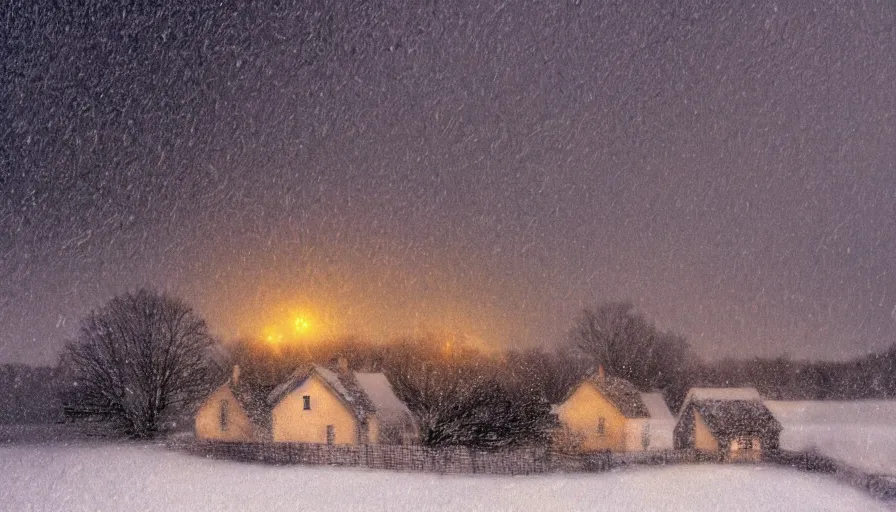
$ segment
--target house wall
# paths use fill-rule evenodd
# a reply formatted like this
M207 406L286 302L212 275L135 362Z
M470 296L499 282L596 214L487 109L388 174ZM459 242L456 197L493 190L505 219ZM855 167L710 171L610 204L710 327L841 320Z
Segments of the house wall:
M239 403L235 398L228 385L224 385L216 390L203 404L196 413L194 426L196 437L202 439L210 439L230 441L250 441L257 440L256 429ZM227 402L227 416L225 426L221 422L221 409L224 402Z
M327 425L334 426L334 444L358 444L358 422L351 410L324 382L318 375L312 374L303 384L287 395L272 410L272 434L274 442L296 442L327 443ZM311 410L304 410L303 396L311 396Z
M737 437L731 440L729 446L730 452L735 452L747 450L760 451L762 447L762 441L760 437L756 436L749 436L750 447L744 446L744 439Z
M560 423L576 440L577 448L583 451L610 450L617 451L626 451L626 419L613 404L606 399L591 383L585 382L562 404L557 408L557 416ZM605 418L604 436L598 433L598 424L600 416Z
M674 423L667 420L653 420L649 418L639 418L635 419L627 419L626 428L626 451L660 450L671 449L674 447L673 436ZM643 438L646 427L648 442L646 449L643 443Z
M644 449L642 436L644 432L645 426L648 430L648 450L650 445L650 441L649 437L651 433L649 430L648 422L646 418L640 418L636 419L627 419L625 426L625 451L643 451Z
M695 409L693 410L694 418L694 447L699 450L703 450L714 451L719 450L719 445L718 441L709 429L699 412Z
M371 444L377 444L381 442L380 435L380 425L378 417L374 414L369 414L367 419L368 421L367 431L368 443Z
M674 420L651 420L648 420L650 431L650 445L648 449L653 450L665 450L674 448L673 435L675 424Z

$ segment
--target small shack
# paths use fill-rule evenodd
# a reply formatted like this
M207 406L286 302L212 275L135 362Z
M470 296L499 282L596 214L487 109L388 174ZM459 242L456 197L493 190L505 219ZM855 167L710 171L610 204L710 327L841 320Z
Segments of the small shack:
M693 449L709 451L722 451L730 458L756 459L761 456L762 450L771 450L779 448L779 438L782 427L763 402L756 388L691 388L682 406L674 433L675 447L681 449Z

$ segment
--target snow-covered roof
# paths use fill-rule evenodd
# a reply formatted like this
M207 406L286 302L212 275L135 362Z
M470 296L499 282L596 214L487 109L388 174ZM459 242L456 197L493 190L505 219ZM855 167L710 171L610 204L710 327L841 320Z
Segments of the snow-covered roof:
M411 417L411 413L406 406L396 395L391 385L386 377L383 373L355 373L354 376L359 386L372 404L380 421L389 422L404 421Z
M692 402L707 401L751 401L762 402L761 397L756 389L751 387L735 388L718 388L696 387L689 390L680 408L677 416L680 416Z
M367 412L373 408L365 393L357 385L353 380L351 375L340 376L335 372L323 366L316 364L312 364L309 369L301 368L297 370L285 381L276 387L268 396L269 405L274 406L288 394L304 383L312 375L316 373L325 383L359 418L363 418Z
M349 391L345 386L336 373L318 364L312 365L314 371L316 371L327 383L335 391L345 400L351 404L355 401L355 397Z
M781 425L763 403L758 400L743 400L739 399L727 400L706 399L692 401L692 408L699 412L708 429L718 438L730 438L738 435L753 434L769 436L777 436L782 429ZM684 414L688 414L686 408Z
M648 411L651 420L665 421L674 422L674 418L671 413L661 393L655 392L645 393L640 393L641 399Z
M598 375L594 375L588 379L591 384L627 418L645 418L649 416L649 412L643 403L639 392L633 384L624 379L607 375L602 378Z
M685 400L761 400L760 394L755 388L749 387L743 388L691 388Z
M287 379L276 386L273 389L268 395L267 400L269 405L273 406L283 398L287 394L307 378L308 372L305 368L301 368L294 371Z
M764 404L757 389L751 388L692 388L686 397L679 414L679 420L676 430L689 427L693 415L689 410L694 409L699 412L707 426L714 435L728 438L734 435L747 434L757 434L777 436L781 429L781 425Z

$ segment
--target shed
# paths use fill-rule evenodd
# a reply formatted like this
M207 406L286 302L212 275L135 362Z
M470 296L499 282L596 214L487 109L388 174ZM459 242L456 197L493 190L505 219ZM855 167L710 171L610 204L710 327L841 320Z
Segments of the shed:
M693 388L689 392L682 407L674 433L675 447L712 451L725 451L727 456L739 458L756 458L763 450L778 449L781 425L764 404L757 390L753 388Z

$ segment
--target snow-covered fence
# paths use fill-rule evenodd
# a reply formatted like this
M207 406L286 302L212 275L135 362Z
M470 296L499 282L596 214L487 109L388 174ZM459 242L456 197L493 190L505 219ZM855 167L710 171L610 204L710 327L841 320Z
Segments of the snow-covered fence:
M415 445L331 445L304 443L231 442L177 439L169 442L169 447L212 458L279 464L309 464L364 467L379 469L449 473L523 474L563 471L572 472L606 471L616 467L632 465L658 465L711 462L731 462L720 452L708 452L696 450L670 450L622 453L600 452L581 454L562 453L545 447L527 447L488 452L461 446L434 448Z
M725 458L724 452L717 451L713 451L689 450L662 450L633 452L613 453L613 467L629 465L658 465L711 462L715 463L730 462L734 462Z
M375 469L383 469L451 473L524 474L548 472L565 463L561 457L555 465L551 452L545 448L536 447L487 452L461 447L432 448L414 445L330 445L303 443L253 443L191 440L174 440L169 443L170 447L206 457L278 464L310 464L365 467Z
M284 443L262 442L250 443L178 439L169 442L169 447L212 458L279 464L309 464L364 467L368 468L446 473L525 474L563 471L570 472L606 471L616 467L631 465L658 465L709 462L728 462L722 453L692 450L671 450L623 453L599 452L580 454L563 453L544 447L526 447L487 452L461 446L434 448L415 445L331 445L304 443Z
M629 465L662 465L696 463L740 463L763 462L791 467L799 470L831 474L837 479L886 499L896 499L896 477L868 474L817 453L793 452L781 450L763 452L761 459L757 461L726 457L725 452L711 452L696 450L668 450L621 453L601 452L585 454L566 454L544 447L529 447L487 452L461 446L434 448L415 445L332 445L301 443L278 443L268 442L250 443L196 440L180 438L168 441L169 448L212 458L276 464L308 464L363 467L375 469L445 473L519 474L602 471Z

